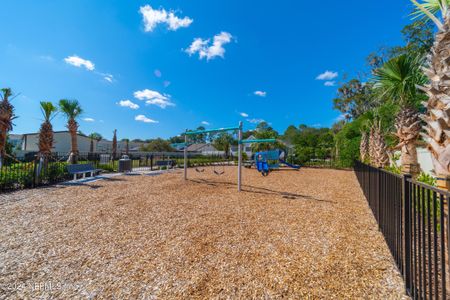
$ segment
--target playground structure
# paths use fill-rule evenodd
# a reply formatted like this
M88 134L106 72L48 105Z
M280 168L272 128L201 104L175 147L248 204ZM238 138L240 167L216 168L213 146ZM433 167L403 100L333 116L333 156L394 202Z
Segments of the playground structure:
M215 129L205 130L191 131L185 130L184 157L184 180L187 180L188 176L187 169L188 171L187 160L187 147L189 143L188 137L192 136L211 133L228 132L237 132L238 148L238 174L237 178L238 184L238 191L241 192L242 174L242 145L246 144L255 143L274 143L277 139L270 139L242 140L243 125L240 121L238 127L231 127ZM214 170L216 174L220 175L224 171L220 172L217 172Z
M255 165L257 169L263 176L267 176L271 170L275 170L280 168L280 164L283 164L288 167L296 170L300 169L300 166L294 165L289 163L284 160L285 156L285 152L281 150L277 149L278 150L273 150L255 153L254 160Z

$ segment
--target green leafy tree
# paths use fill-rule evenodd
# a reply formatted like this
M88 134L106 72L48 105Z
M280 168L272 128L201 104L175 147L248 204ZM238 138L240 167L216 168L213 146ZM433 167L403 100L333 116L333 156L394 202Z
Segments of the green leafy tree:
M171 144L169 141L159 138L151 140L145 145L141 146L141 151L150 152L171 152L176 151L169 145Z

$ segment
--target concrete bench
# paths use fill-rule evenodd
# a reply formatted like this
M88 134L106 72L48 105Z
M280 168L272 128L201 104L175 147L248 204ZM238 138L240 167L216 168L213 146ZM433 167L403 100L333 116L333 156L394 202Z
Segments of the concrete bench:
M95 169L93 165L90 163L86 163L88 164L72 164L67 166L68 173L72 175L73 175L73 179L76 180L78 174L83 174L83 178L87 177L86 176L86 173L90 173L91 177L92 177L96 174L101 172L103 170L99 169Z

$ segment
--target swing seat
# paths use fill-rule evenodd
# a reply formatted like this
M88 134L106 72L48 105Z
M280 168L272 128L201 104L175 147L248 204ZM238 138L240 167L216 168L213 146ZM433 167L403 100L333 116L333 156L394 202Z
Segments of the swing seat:
M195 168L195 171L199 173L202 173L206 170L204 169L203 169Z

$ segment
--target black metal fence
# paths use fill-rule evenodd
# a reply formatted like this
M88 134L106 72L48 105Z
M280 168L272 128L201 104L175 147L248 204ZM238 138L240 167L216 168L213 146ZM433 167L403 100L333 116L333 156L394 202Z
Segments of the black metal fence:
M384 236L387 244L404 279L407 292L414 299L447 299L449 287L449 232L448 205L449 193L428 185L415 181L408 175L402 176L356 161L354 169L364 194Z
M0 168L0 192L4 192L53 184L69 180L73 178L67 171L69 154L65 153L53 153L46 161L40 161L37 156L37 153L28 153L21 157L14 157L8 156L3 160L3 164ZM174 161L176 165L183 166L183 152L134 152L127 154L132 161L133 170L149 171L161 168L158 162L168 160ZM105 172L117 172L120 159L123 153L119 153L115 155L108 153L79 153L77 163L81 164L88 163L92 164L97 169L101 169ZM196 166L233 160L232 156L227 158L219 154L202 155L201 153L188 153L188 167Z

